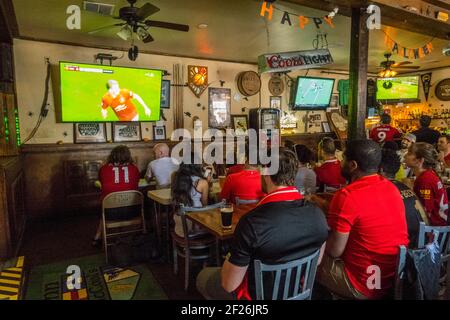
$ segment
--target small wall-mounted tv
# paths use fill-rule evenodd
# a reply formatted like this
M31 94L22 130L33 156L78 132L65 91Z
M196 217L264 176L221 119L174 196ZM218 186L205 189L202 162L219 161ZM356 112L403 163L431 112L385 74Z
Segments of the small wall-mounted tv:
M105 122L128 121L158 121L160 117L161 87L162 81L162 70L109 66L67 62L60 62L59 69L61 97L59 114L60 122Z
M314 110L325 109L329 107L332 94L334 86L335 79L327 78L301 77L298 77L295 86L292 105L292 109L297 110Z
M383 78L377 79L377 92L376 96L377 100L383 103L389 103L406 102L404 103L413 102L420 102L419 95L419 76L405 76L403 77L387 78Z

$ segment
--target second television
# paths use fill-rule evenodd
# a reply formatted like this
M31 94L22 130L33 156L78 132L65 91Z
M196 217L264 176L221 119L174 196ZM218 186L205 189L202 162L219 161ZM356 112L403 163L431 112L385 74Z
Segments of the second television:
M297 78L294 93L293 91L292 109L297 110L318 110L325 109L329 106L334 86L335 79L327 78L303 77L301 76Z

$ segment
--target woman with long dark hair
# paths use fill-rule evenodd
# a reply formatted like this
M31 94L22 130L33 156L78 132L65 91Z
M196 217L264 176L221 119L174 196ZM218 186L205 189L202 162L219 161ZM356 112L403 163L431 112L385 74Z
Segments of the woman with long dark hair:
M436 174L435 169L438 163L438 154L435 148L430 144L421 142L413 144L409 149L405 157L405 162L408 167L411 168L416 178L414 184L414 191L419 198L425 209L431 225L436 226L443 226L447 225L448 204L448 197L444 186L438 175Z
M172 185L172 200L176 206L183 205L191 207L202 207L208 205L209 185L209 179L211 179L211 174L205 179L201 164L194 164L193 161L194 157L192 154L191 159L191 163L182 163L173 178ZM180 217L177 215L174 216L175 224L175 233L180 236L184 235ZM188 220L188 229L192 229L192 224ZM194 231L199 231L196 228Z

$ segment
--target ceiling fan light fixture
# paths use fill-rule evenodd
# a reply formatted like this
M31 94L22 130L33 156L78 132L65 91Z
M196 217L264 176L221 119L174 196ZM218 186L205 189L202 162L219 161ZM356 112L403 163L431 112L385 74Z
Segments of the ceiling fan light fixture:
M125 27L124 25L118 33L117 31L117 35L121 38L126 41L132 38L132 32L133 34L131 27L129 25L125 25Z
M142 27L138 27L136 31L139 39L145 42L150 36L149 32L145 29Z

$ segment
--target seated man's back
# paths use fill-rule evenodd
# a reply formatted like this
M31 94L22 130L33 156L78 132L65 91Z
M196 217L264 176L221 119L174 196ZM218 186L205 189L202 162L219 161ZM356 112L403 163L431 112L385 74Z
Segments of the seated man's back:
M238 197L241 199L249 200L260 199L265 195L262 190L261 179L260 173L256 170L242 170L242 171L227 176L221 192L221 198L231 202L235 202L235 198Z
M172 174L178 170L179 165L174 158L168 157L164 157L151 161L148 169L155 178L158 185L171 185L171 180ZM147 172L148 177L148 171Z
M320 187L320 185L325 185L337 188L341 186L346 184L346 180L342 177L341 172L341 168L340 161L336 159L331 160L326 160L320 167L316 167L314 170L316 174L317 178L317 183Z
M343 261L346 274L353 287L368 298L377 298L385 296L392 285L399 251L398 245L408 245L408 237L404 205L398 189L388 180L375 174L360 178L336 193L331 203L328 218L328 223L332 231L336 231L345 234L349 234L345 250L341 257ZM368 283L377 283L368 279L373 273L378 269L381 280L381 288L369 288Z
M248 287L241 287L237 290L238 297L240 292L248 290L251 297L255 299L255 291L253 261L258 260L268 264L277 264L292 261L306 256L321 248L328 235L325 216L319 208L302 200L273 202L265 203L263 198L260 205L241 218L236 229L233 244L229 261L233 264L239 266L250 266L247 272L248 282ZM265 281L265 292L270 291L270 285ZM271 193L268 197L275 195Z

